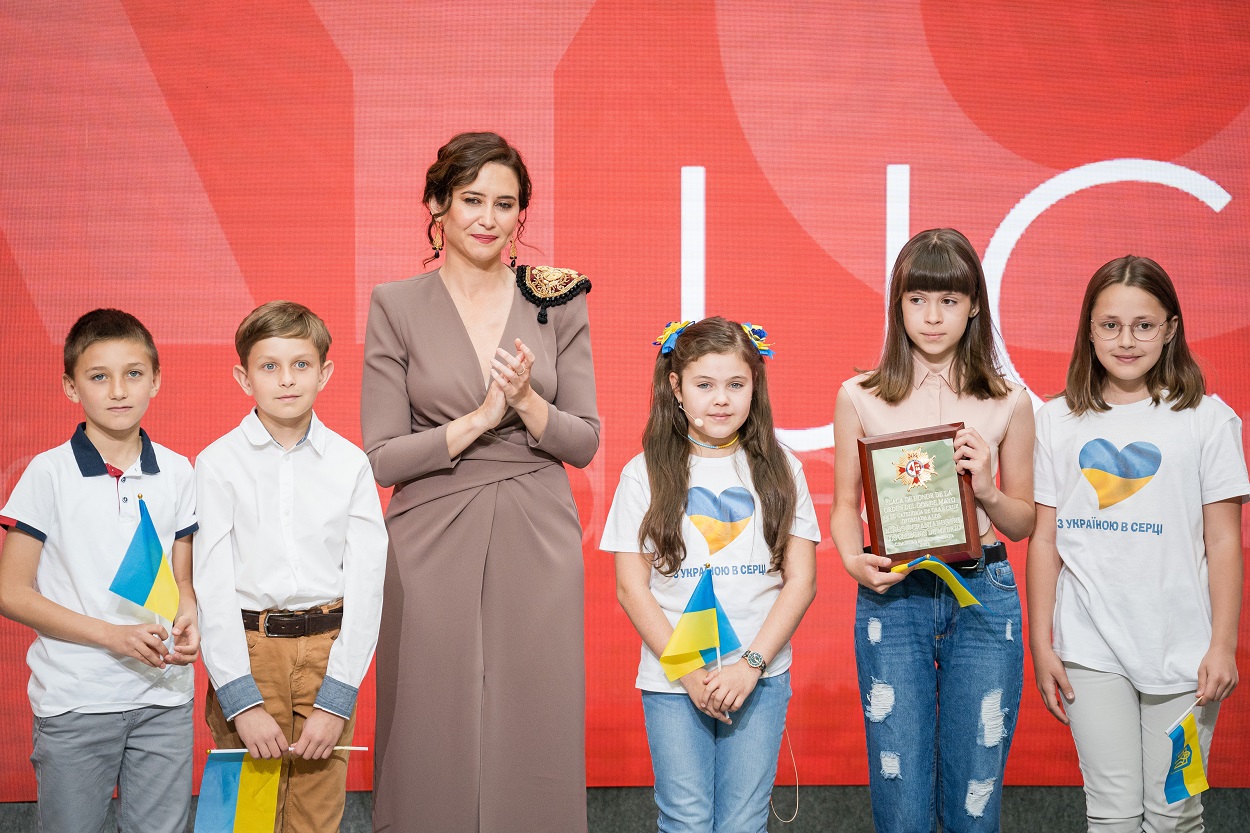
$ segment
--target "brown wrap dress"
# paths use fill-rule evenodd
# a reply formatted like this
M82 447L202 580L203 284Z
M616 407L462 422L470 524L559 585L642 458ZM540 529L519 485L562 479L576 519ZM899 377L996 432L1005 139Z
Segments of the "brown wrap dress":
M446 833L579 833L587 830L584 737L583 572L580 523L563 463L585 467L598 449L599 428L584 286L574 286L546 310L535 305L534 284L520 277L500 345L511 352L518 336L535 352L530 385L551 405L542 441L535 441L513 410L455 459L449 458L445 424L476 409L487 392L470 337L437 270L411 279L380 285L373 292L366 335L361 420L364 443L379 484L396 486L386 514L390 543L377 662L377 717L374 788L374 831Z

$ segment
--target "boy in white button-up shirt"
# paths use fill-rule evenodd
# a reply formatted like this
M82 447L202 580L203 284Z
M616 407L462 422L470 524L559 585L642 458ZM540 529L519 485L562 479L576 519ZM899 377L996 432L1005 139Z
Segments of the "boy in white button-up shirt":
M255 758L287 757L279 790L277 831L338 831L344 805L348 753L333 748L351 742L357 692L372 659L378 634L388 544L377 490L364 452L320 423L312 408L334 369L327 357L331 339L323 320L299 304L275 300L254 310L237 329L235 380L257 404L240 425L205 449L196 461L200 525L196 538L194 582L200 605L204 658L212 683L205 715L219 747L246 747Z
M0 613L37 631L26 657L31 670L28 692L34 716L32 761L38 782L39 829L70 833L102 830L115 786L119 789L118 822L124 831L184 832L191 798L193 734L193 668L199 645L195 598L191 585L191 537L196 528L194 478L188 460L151 441L139 425L160 385L159 357L149 331L133 316L115 309L97 309L82 316L72 327L65 342L63 387L68 398L83 408L84 420L69 441L32 459L0 513L7 532L0 561ZM152 592L167 565L172 571L179 598ZM124 559L135 591L124 596L111 591ZM152 570L141 580L129 567L144 541L147 559L136 560Z

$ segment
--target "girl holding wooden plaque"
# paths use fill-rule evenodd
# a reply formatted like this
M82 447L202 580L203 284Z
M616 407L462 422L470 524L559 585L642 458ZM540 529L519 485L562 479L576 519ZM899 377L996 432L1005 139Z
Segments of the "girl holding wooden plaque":
M938 817L947 832L998 830L1003 772L1016 721L1022 686L1021 609L1014 576L998 531L1013 541L1029 536L1034 524L1032 465L1034 424L1031 403L1023 388L1003 378L996 355L985 280L978 256L967 239L954 229L933 229L916 234L902 249L891 273L886 340L877 369L845 381L838 393L835 414L836 464L831 533L848 573L859 583L855 630L857 672L865 719L874 823L878 833L935 829ZM864 486L856 450L859 438L962 421L954 440L954 458L959 472L971 475L981 547L979 556L955 567L981 604L962 608L949 586L929 571L888 572L891 558L865 551L861 506Z

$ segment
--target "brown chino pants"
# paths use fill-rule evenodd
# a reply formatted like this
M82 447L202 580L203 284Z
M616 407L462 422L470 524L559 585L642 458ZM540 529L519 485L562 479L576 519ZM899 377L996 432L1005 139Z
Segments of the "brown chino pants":
M310 636L289 638L267 637L257 631L245 631L253 676L264 699L264 708L276 721L292 745L299 737L305 721L312 714L315 700L326 671L330 649L338 633L338 629ZM276 833L338 833L344 809L348 752L336 751L326 760L311 761L289 756L284 759L277 801ZM206 705L206 719L218 748L242 748L244 744L234 730L233 722L227 722L210 685ZM350 745L356 717L354 713L346 723L338 745Z

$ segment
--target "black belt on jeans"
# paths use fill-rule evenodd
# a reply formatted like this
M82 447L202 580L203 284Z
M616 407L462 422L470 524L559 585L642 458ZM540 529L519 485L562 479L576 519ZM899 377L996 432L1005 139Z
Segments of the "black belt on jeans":
M997 541L992 544L982 545L981 550L981 558L977 559L955 562L948 562L948 566L964 570L974 570L981 566L1007 560L1007 552L1004 542ZM863 552L871 552L870 548L866 546Z
M245 630L261 631L267 637L291 638L319 634L339 628L342 622L343 610L341 605L335 609L325 611L319 608L303 611L258 611L242 610L241 615Z
M962 570L974 570L981 566L1007 560L1007 552L1004 542L997 541L992 544L982 545L981 550L982 554L980 559L949 563L949 566L958 568Z

